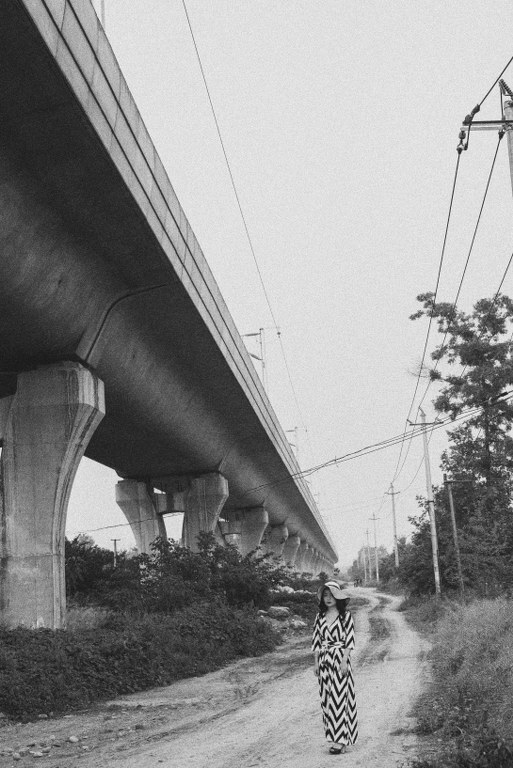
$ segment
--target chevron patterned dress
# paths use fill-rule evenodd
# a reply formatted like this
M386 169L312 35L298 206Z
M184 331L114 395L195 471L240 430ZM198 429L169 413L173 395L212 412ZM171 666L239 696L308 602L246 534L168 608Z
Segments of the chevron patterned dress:
M325 616L319 613L315 621L312 643L312 651L319 651L319 684L324 728L327 740L337 745L351 745L356 742L358 734L357 714L354 683L350 659L347 674L341 674L340 665L345 649L354 649L355 643L354 622L350 612L346 611L344 617L340 614L329 627Z

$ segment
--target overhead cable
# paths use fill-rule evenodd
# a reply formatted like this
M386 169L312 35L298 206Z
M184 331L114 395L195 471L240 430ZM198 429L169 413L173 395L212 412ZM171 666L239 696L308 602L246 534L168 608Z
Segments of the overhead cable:
M257 486L246 491L246 494L285 483L296 477L306 477L317 472L322 469L348 462L354 460L399 444L404 435L402 433L391 438L364 447L327 461L294 474L290 474L277 480ZM442 419L433 426L432 431L471 418L481 411L487 405L481 406L474 406L464 410L460 414L454 418L451 416ZM415 428L414 436L419 436L427 430L422 424Z
M257 272L264 296L279 340L280 348L284 361L287 374L299 416L309 444L310 452L313 453L308 432L293 382L288 361L279 327L269 296L258 261L235 181L212 98L190 18L185 0L181 0L190 32L208 99L228 172L240 215L242 220L245 233Z
M457 305L468 266L475 242L482 216L496 162L501 142L505 132L500 130L497 144L488 177L482 201L471 241L463 271L460 280L456 295L452 304L452 313L456 311ZM421 407L432 383L432 379L430 379L419 404L419 408ZM441 345L443 347L449 332L450 321L448 321L448 326L445 332ZM433 372L437 370L440 360L436 359Z
M480 108L495 86L499 81L510 65L513 61L513 55L507 63L486 93L477 106Z
M401 445L400 452L394 472L393 478L391 482L395 482L399 474L398 469L400 464L404 446L404 442L407 432L407 424L412 412L420 381L424 365L433 317L433 308L430 314L429 321L422 353L421 361L418 372L413 395L405 422L404 435ZM441 252L439 262L435 289L432 303L436 302L446 247L449 228L452 212L454 199L460 164L461 154L458 153L451 191L450 200L445 229Z
M456 296L453 302L453 310L457 309L456 308L474 245L481 220L496 162L501 142L504 135L504 131L499 131L498 141L493 158L478 216L464 267L460 280ZM412 436L410 436L405 456L399 469L403 445L402 445L392 482L396 481L402 472L409 454L411 446ZM419 403L418 409L422 406L428 391L432 383L430 379ZM424 361L424 356L417 380L417 384L412 403L413 404L420 379L422 368ZM443 346L447 337L449 329L447 327L441 346ZM439 360L436 360L434 370L438 367ZM432 311L430 317L430 325L433 316ZM433 302L433 309L436 298L436 293ZM426 339L426 343L429 335L429 327ZM418 469L414 476L417 477Z

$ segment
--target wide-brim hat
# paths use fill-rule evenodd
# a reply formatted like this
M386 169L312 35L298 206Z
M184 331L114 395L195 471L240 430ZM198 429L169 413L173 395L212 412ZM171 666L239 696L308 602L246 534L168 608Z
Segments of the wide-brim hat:
M336 600L344 600L349 599L349 594L341 589L340 585L335 581L328 581L318 588L317 595L319 601L320 601L325 588L328 588Z

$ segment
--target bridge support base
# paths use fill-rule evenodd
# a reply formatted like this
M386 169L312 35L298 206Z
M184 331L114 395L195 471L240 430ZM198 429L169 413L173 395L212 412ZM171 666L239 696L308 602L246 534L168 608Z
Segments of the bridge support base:
M244 509L228 512L227 516L230 526L236 526L237 534L235 541L242 555L245 556L260 547L264 533L268 525L269 520L267 511L262 507L256 507L258 508Z
M308 571L308 551L309 547L307 542L305 540L301 540L300 545L297 551L296 559L295 564L296 570L301 573Z
M293 567L295 564L297 554L300 544L300 538L298 534L289 536L284 544L282 558L285 564L291 567Z
M64 561L65 523L70 492L77 468L92 435L105 413L103 383L88 370L76 363L64 362L18 375L17 393L3 403L1 431L2 440L0 512L3 535L0 544L0 606L2 623L9 627L19 626L61 628L65 621L65 584Z
M201 532L217 532L217 525L220 513L229 494L228 489L228 483L225 477L218 473L209 473L192 479L190 485L184 496L184 505L183 540L185 545L194 551L198 551L198 537Z
M157 512L154 501L145 483L137 480L126 479L118 482L116 486L116 501L128 520L135 539L137 548L140 554L151 554L151 543L158 537L167 538L164 520Z
M265 552L271 555L274 559L281 560L285 544L288 538L288 530L286 526L282 524L283 525L269 526L264 537L262 547Z

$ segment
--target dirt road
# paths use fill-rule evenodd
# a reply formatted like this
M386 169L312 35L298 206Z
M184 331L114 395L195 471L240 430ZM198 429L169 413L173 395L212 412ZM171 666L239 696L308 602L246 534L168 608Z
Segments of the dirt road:
M8 726L0 729L0 767L33 765L35 758L30 752L15 762L4 750L30 746L30 751L42 753L36 762L49 768L96 768L107 764L113 768L149 768L156 766L185 768L321 768L334 761L356 768L395 768L415 754L415 738L411 731L410 708L425 678L425 643L406 625L403 616L396 612L397 598L385 597L366 589L353 590L369 599L369 607L359 609L356 617L357 647L354 666L360 727L359 743L341 757L329 756L324 740L316 679L313 674L308 639L303 636L289 641L276 652L257 659L246 659L203 677L182 681L169 687L127 697L85 713L23 726Z

